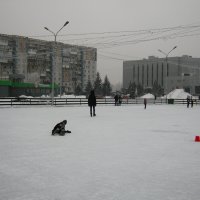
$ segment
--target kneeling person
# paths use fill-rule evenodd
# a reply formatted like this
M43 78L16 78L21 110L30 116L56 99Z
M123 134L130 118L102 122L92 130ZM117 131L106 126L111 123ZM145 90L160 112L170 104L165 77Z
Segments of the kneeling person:
M67 130L66 132L65 127L66 123L67 125L67 120L63 120L63 121L57 124L56 125L52 131L52 135L59 134L57 135L64 136L65 134L66 133L71 133L71 131Z

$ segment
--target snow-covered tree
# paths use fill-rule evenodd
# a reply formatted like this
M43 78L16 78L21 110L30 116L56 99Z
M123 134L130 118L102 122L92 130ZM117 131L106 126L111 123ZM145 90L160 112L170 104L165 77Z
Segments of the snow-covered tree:
M112 88L108 78L107 75L106 75L104 79L103 88L102 86L102 91L104 96L107 96L111 94Z
M102 80L100 76L100 74L101 73L97 72L96 81L95 79L94 86L95 94L100 95L102 95Z
M90 92L93 88L90 80L88 80L85 90L86 95L89 95Z

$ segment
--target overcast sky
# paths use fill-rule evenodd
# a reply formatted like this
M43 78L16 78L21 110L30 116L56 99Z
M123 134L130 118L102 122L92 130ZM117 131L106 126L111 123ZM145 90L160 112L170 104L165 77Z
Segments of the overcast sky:
M167 54L174 46L178 46L174 51L170 53L170 56L181 56L185 54L200 58L200 0L0 0L0 25L1 23L0 34L19 35L40 39L51 40L55 39L44 29L44 25L56 33L66 21L70 21L68 25L62 29L56 40L67 43L96 47L98 52L98 57L97 68L103 80L107 73L110 83L114 83L122 82L122 72L123 60L129 60L146 58L152 55L160 57L165 56L157 50L160 49Z

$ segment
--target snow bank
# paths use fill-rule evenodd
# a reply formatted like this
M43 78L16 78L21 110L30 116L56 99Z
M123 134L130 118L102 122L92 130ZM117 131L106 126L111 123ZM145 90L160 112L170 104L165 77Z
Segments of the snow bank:
M20 95L19 98L34 98L32 96Z
M62 95L61 98L86 98L86 96L84 95L78 95L80 96L74 95ZM60 99L60 96L59 97Z
M148 93L144 95L139 98L153 99L156 97L152 94Z
M186 92L182 89L176 89L172 91L168 94L167 95L167 99L185 99L189 96L190 98L192 95ZM166 96L163 97L166 98Z

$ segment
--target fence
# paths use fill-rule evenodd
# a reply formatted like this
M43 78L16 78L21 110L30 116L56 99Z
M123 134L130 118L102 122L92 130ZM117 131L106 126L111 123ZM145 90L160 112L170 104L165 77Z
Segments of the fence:
M23 105L30 106L36 106L40 105L45 106L52 105L52 99L50 98L21 98L17 98L11 97L13 98L6 97L8 98L0 98L0 107L7 106L25 106ZM77 105L87 105L88 102L87 98L54 98L53 106L58 106ZM187 100L185 99L172 99L174 100L158 98L156 100L154 99L147 99L147 104L187 104ZM139 98L133 99L126 98L122 99L122 105L141 104L145 103L144 102L143 98ZM100 105L113 105L115 104L114 99L115 98L97 98L97 104ZM200 104L200 100L198 99L194 99L193 101L194 105L198 105Z

